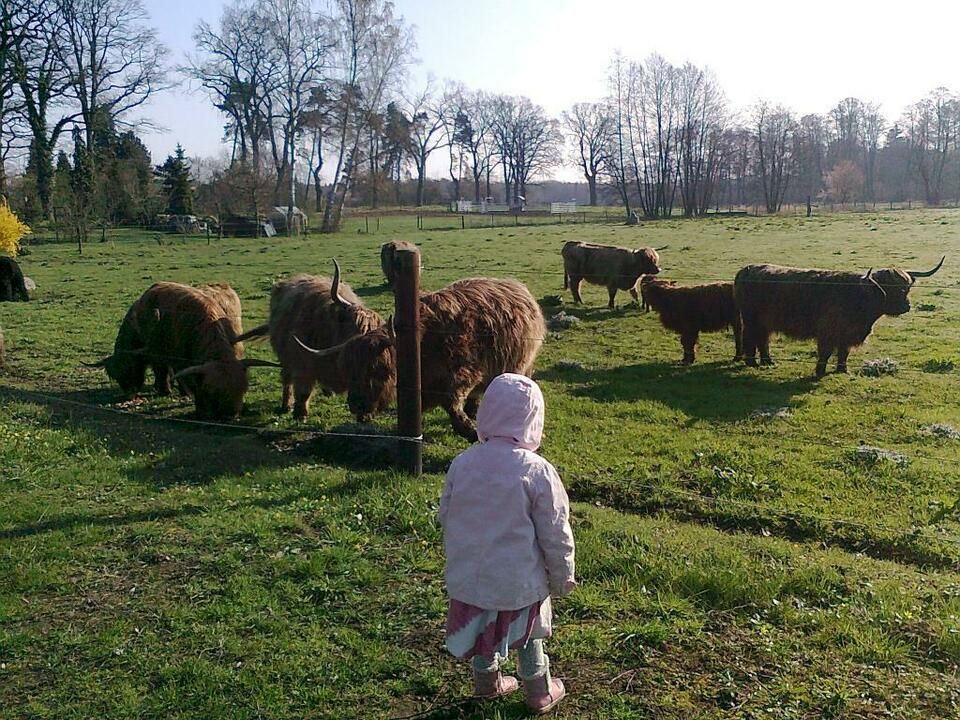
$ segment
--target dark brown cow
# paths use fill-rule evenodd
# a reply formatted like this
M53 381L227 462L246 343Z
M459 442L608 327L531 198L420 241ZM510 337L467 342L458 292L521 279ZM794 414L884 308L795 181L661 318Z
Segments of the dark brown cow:
M646 294L647 290L651 282L656 280L659 284L664 285L662 284L673 286L677 284L677 281L657 278L657 277L650 275L646 275L640 278L639 290L641 301L641 311L648 312L652 309Z
M383 325L381 316L365 306L346 283L341 282L340 266L334 260L335 270L333 280L323 276L300 275L275 283L271 294L269 321L239 337L239 341L268 335L272 346L280 362L282 386L281 411L288 412L293 407L295 417L301 419L307 416L311 397L318 382L325 394L339 394L347 391L349 384L351 357L334 355L318 356L307 352L295 341L295 337L317 348L336 346L355 336L368 332Z
M700 332L712 332L733 328L735 344L735 360L741 359L741 324L734 300L734 285L730 281L689 286L678 285L672 282L646 277L641 282L641 292L645 300L659 314L662 325L667 329L679 333L683 351L683 364L690 364L695 361L697 344Z
M570 241L564 244L561 252L564 263L564 289L570 288L575 302L581 305L580 282L585 279L588 283L606 286L609 294L609 308L614 308L614 300L618 290L628 290L635 301L639 299L636 287L638 279L643 275L653 275L660 272L658 252L651 247L634 250L620 247L600 245L574 241Z
M931 276L941 268L945 257L931 270L924 272L906 272L895 267L862 273L786 267L772 265L749 265L738 271L735 280L735 299L743 321L743 346L746 365L756 366L758 349L761 364L773 365L769 352L769 337L774 331L796 339L816 339L818 354L816 376L824 376L830 355L837 353L837 372L845 373L850 349L861 345L871 333L874 324L883 315L902 315L910 310L908 294L917 278Z
M29 301L30 298L22 271L18 263L13 258L0 254L0 301Z
M516 280L473 278L458 281L439 291L424 294L420 297L422 401L423 409L441 407L446 410L456 433L470 440L476 440L476 432L472 419L475 415L479 396L494 377L505 372L529 375L546 332L545 322L540 308L526 287ZM382 411L394 400L396 393L396 351L391 322L334 347L312 351L320 358L336 354L348 359L351 372L348 404L358 421L365 422L374 414Z
M113 354L92 365L105 368L108 375L128 394L138 393L144 384L146 369L152 367L156 392L164 396L171 392L171 376L180 382L183 389L193 395L197 416L218 419L232 418L239 414L248 385L246 369L252 366L275 365L265 361L243 359L243 346L233 342L241 329L241 307L239 297L228 284L215 284L196 287L161 281L153 285L130 307L119 329Z
M381 266L387 286L393 288L395 277L395 258L397 250L409 250L414 251L418 248L414 243L396 240L390 241L381 245Z

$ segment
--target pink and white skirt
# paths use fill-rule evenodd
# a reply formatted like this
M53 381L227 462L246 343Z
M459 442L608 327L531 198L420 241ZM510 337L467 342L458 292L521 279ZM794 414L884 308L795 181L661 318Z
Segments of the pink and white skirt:
M446 646L449 652L457 658L468 659L477 656L492 658L495 654L505 659L509 649L519 649L526 645L529 640L549 638L552 634L552 608L550 596L520 610L487 610L453 599L449 601L446 629Z

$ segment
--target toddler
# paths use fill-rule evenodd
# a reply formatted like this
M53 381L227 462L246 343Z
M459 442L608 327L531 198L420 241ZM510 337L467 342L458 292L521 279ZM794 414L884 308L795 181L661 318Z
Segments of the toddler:
M449 468L438 511L443 528L446 559L446 581L449 598L445 645L455 657L472 660L476 697L493 699L519 689L517 678L501 675L500 666L511 648L518 650L518 669L525 688L527 708L539 715L551 709L566 695L562 681L551 677L542 642L552 634L551 596L563 597L574 589L574 542L569 522L569 501L554 466L534 452L541 443L545 402L537 384L525 376L507 373L496 377L486 390L476 416L479 442L456 457Z

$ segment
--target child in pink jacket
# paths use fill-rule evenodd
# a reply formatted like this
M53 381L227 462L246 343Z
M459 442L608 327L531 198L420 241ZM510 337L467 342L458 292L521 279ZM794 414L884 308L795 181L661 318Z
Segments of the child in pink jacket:
M574 589L574 542L569 522L569 501L554 466L534 452L541 443L545 402L537 384L523 375L503 374L494 379L486 390L476 416L479 442L456 457L447 474L439 509L446 555L446 581L449 598L446 646L455 657L472 659L476 697L495 698L519 689L517 678L501 675L499 665L511 648L518 650L518 667L526 692L526 705L537 714L549 711L566 695L562 681L551 677L542 641L552 634L551 596L563 597Z

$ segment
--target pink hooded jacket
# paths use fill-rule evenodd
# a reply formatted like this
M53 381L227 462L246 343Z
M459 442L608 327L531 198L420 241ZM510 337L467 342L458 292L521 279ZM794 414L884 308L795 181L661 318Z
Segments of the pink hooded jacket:
M476 416L480 442L457 456L449 468L438 511L444 532L448 597L488 610L518 610L544 599L549 595L562 596L574 588L574 542L569 522L569 500L554 466L534 452L541 443L544 415L544 400L538 385L527 377L516 374L503 374L494 379L486 390Z

